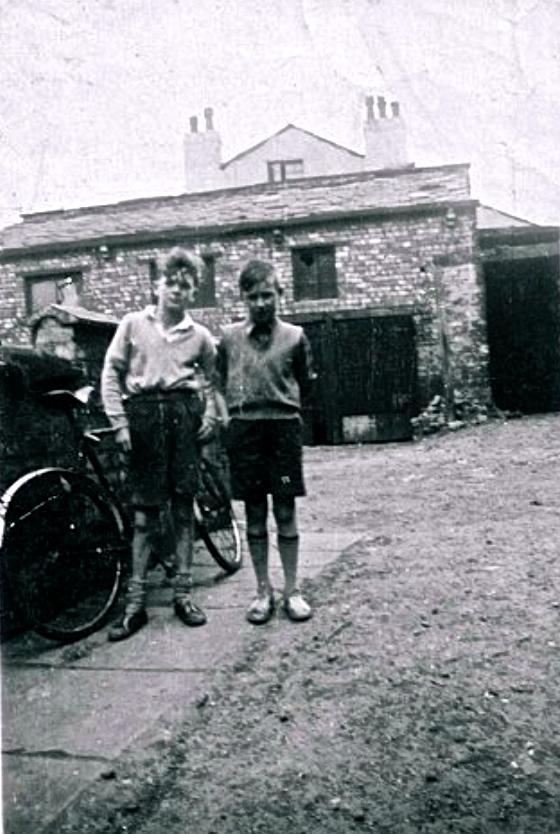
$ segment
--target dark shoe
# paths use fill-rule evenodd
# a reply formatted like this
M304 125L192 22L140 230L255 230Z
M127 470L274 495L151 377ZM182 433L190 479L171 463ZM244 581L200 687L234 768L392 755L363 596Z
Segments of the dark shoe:
M270 593L265 596L256 596L246 611L246 619L253 624L264 624L270 620L273 615L275 606L273 593Z
M193 627L203 625L207 622L207 618L202 609L192 602L192 601L189 597L185 597L174 602L174 611L179 618L185 625Z
M121 620L114 623L111 627L108 634L108 640L112 642L120 641L129 637L148 623L147 611L143 608L136 608L130 612L126 610Z
M311 618L313 614L311 607L303 597L298 589L292 592L284 598L283 606L287 616L291 620L297 622L305 621Z

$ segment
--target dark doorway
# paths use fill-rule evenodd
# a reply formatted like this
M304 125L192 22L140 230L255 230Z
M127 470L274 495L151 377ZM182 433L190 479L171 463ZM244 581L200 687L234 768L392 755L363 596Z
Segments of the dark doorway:
M411 419L415 404L416 368L416 353L413 322L411 316L383 316L335 321L336 343L336 358L338 381L338 415L341 425L343 439L348 441L366 439L385 441L411 439Z
M331 314L309 321L301 322L310 341L316 370L318 375L313 394L305 404L303 413L305 425L306 442L310 444L332 444L348 442L379 442L409 439L411 435L410 418L415 414L416 394L416 350L413 319L407 315L366 316Z
M321 320L304 323L305 333L310 343L313 359L314 372L316 373L316 378L311 395L304 400L302 414L304 425L304 442L308 445L333 444L333 437L328 424L328 382L329 378L328 361L328 335L325 322Z
M484 265L491 386L494 402L500 409L530 413L560 410L560 314L559 265L557 257L536 257L504 261L491 261Z

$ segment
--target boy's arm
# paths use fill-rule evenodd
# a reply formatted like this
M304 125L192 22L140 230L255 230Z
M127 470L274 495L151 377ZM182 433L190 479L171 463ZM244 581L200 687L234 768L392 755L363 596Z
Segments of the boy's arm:
M204 440L209 439L212 435L218 419L218 414L215 391L216 348L210 336L208 336L204 342L200 358L200 365L203 375L201 383L202 391L204 395L205 409L201 428L199 432L199 439Z
M227 383L228 365L227 352L223 341L220 341L217 346L217 351L215 369L216 388L225 396L226 385Z
M293 364L293 369L294 375L299 386L302 398L307 397L312 391L313 383L317 376L313 369L313 362L310 344L303 330L302 335L295 352Z
M126 319L119 324L105 356L101 377L101 396L104 409L107 416L113 427L117 429L128 428L128 421L123 403L124 388L123 381L128 367L130 344L129 325Z
M223 341L219 341L217 348L215 375L215 393L218 415L219 420L224 427L229 423L229 414L225 392L227 380L227 353Z

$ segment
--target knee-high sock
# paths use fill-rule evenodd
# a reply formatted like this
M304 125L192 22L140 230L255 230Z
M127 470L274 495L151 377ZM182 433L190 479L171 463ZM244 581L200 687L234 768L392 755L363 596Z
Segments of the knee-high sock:
M247 542L252 561L257 584L257 591L259 595L265 595L270 589L270 584L268 572L268 536L266 533L261 536L247 535Z
M299 555L299 535L288 536L277 534L277 543L284 574L284 594L289 595L297 586L298 559Z

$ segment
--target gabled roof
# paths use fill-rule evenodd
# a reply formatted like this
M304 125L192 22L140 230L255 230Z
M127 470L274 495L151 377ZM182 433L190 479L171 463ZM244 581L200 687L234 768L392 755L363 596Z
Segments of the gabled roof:
M43 319L50 316L57 319L64 324L78 324L82 323L89 324L107 326L115 326L119 320L112 316L87 309L79 305L68 305L53 303L36 313L29 319L29 323L32 327L35 326Z
M24 221L0 231L0 257L71 248L176 239L187 236L221 235L237 231L250 231L344 218L361 218L367 215L426 208L471 200L468 181L468 165L460 164L417 169L413 167L307 178L275 184L268 183L238 188L166 197L147 198L107 205L26 215Z
M481 204L477 208L477 226L479 230L499 228L503 228L527 226L536 226L531 222L507 213L489 206Z
M241 159L246 157L273 139L283 134L289 130L295 130L323 143L342 151L356 158L364 158L364 154L359 153L333 141L320 136L308 130L299 127L289 122L282 128L249 148L244 150L220 165L223 170L233 163Z

